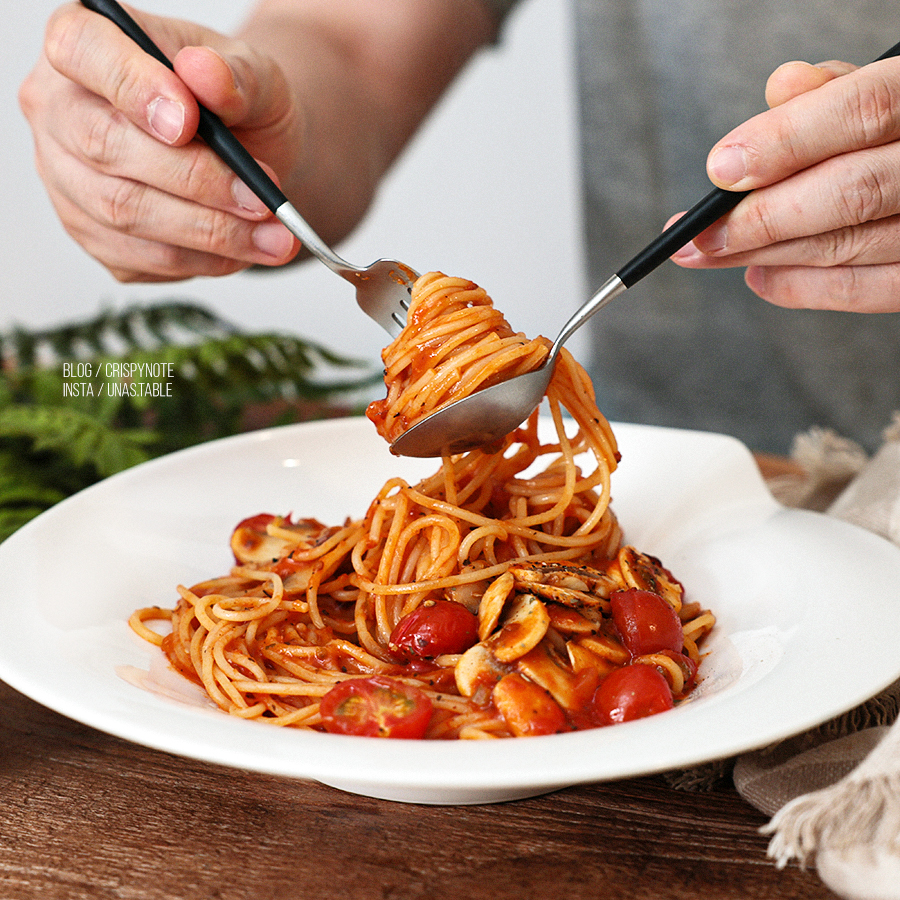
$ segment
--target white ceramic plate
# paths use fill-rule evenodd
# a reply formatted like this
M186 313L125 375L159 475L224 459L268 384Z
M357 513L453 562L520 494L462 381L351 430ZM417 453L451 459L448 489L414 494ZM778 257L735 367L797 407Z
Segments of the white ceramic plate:
M817 724L865 700L900 675L900 597L896 589L900 550L869 533L821 515L783 509L769 496L745 447L724 436L629 425L616 425L623 464L613 477L613 504L630 542L662 558L685 583L690 595L718 614L701 684L691 701L665 714L609 728L555 736L480 742L420 742L332 736L237 720L206 706L173 676L170 691L147 688L145 672L159 667L160 654L132 634L125 621L136 607L173 604L176 583L190 583L227 571L229 531L240 518L263 511L312 516L333 524L361 514L388 476L416 478L434 470L435 462L394 458L366 420L348 419L269 430L207 444L168 456L113 477L52 508L0 545L0 678L37 701L83 723L150 747L235 767L315 780L364 795L411 802L453 804L508 800L571 785L680 768L755 748Z

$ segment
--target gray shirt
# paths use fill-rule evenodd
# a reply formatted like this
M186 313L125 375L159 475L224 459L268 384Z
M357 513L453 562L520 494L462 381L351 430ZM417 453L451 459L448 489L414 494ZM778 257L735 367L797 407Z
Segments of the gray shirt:
M767 75L790 58L814 62L836 58L862 64L876 58L899 38L893 6L867 0L807 0L802 4L761 0L575 0L577 19L577 52L581 97L585 235L591 285L598 286L660 231L670 214L689 207L710 189L704 166L709 148L735 125L765 108L763 93ZM601 410L612 419L720 431L736 435L755 450L786 452L794 435L812 426L828 426L873 448L900 401L900 314L867 315L779 309L759 299L743 284L743 270L688 271L668 262L592 319L593 377Z

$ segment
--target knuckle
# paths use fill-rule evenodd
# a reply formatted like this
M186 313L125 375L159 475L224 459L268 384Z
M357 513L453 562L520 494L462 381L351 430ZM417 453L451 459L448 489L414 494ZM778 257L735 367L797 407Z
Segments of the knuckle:
M860 258L862 252L855 228L847 227L824 233L817 237L818 247L817 255L825 266L841 266L853 263Z
M753 245L759 247L766 246L780 242L787 237L781 231L777 224L778 218L775 214L779 210L771 208L764 194L760 193L754 198L755 202L747 204L746 214L747 218L745 223Z
M881 173L866 160L857 158L852 176L847 184L835 183L836 190L835 203L842 221L852 225L866 222L883 217L889 209L890 199L886 194Z
M134 234L142 218L142 210L146 193L145 186L127 179L112 179L109 188L99 195L100 216L107 225L117 231L127 234Z
M45 31L44 53L51 66L60 71L64 71L73 57L85 43L83 39L85 27L90 20L78 7L68 5L57 8L49 17Z
M207 208L202 215L197 217L191 243L201 252L228 259L234 259L239 249L247 245L246 230L248 225L227 212Z
M872 76L865 79L849 82L848 102L850 115L847 120L858 132L857 136L867 147L883 143L896 135L898 124L897 119L898 97L888 81L882 77Z
M826 289L829 300L829 307L838 310L851 310L857 303L861 287L860 278L861 274L855 266L845 266L828 270L827 288Z
M214 187L222 178L211 152L202 145L193 143L179 150L178 157L177 174L176 178L179 192L186 198L201 202L208 199Z
M83 129L80 145L80 152L84 161L101 170L108 170L119 157L125 130L122 118L107 107L95 106L83 120Z

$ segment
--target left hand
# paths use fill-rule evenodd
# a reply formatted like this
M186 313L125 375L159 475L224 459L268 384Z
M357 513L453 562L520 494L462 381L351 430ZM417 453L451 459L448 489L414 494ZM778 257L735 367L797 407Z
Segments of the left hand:
M672 258L685 268L748 267L745 280L754 293L778 306L868 312L900 311L900 59L892 58L861 68L835 61L816 66L795 62L783 65L769 77L765 96L771 109L741 124L717 143L708 156L707 174L718 187L752 191L738 206Z

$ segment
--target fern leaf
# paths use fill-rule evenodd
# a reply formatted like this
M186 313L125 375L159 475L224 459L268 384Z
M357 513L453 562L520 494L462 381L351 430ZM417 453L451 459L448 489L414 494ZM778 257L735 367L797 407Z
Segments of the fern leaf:
M22 405L12 405L0 410L0 437L17 437L30 439L36 452L52 451L69 460L76 467L90 465L102 476L109 475L149 459L151 455L145 448L157 435L145 430L115 431L106 424L83 412L66 407L33 407Z

